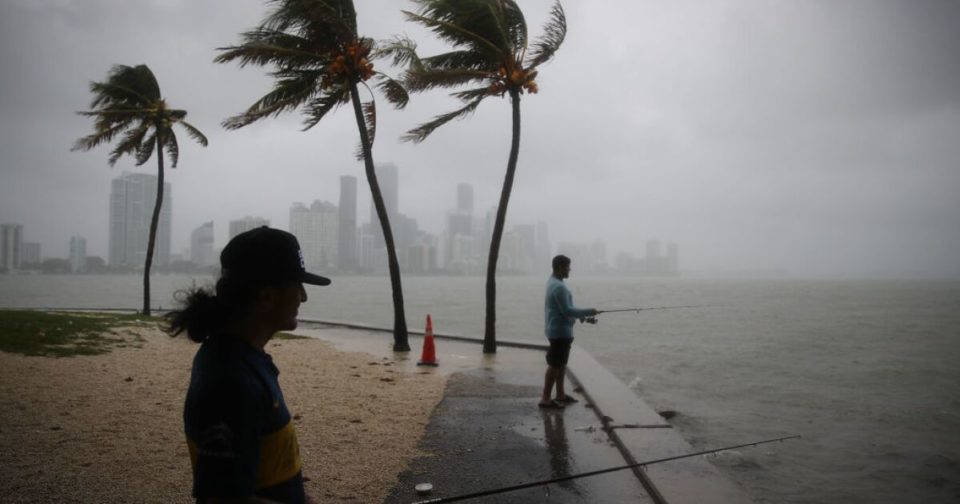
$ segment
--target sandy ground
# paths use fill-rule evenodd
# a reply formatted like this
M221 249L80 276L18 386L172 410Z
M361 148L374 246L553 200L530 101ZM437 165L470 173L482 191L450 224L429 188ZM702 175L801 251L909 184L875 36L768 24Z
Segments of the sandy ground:
M190 365L197 346L184 337L172 338L156 329L137 328L120 331L132 344L100 356L58 358L28 357L0 352L0 502L190 502L191 472L182 424L182 404L189 378ZM388 360L365 354L338 352L331 344L317 340L275 340L266 347L281 371L280 379L290 411L294 416L302 454L308 493L319 502L381 503L409 461L420 454L415 449L433 409L441 398L445 378L428 372L401 372Z

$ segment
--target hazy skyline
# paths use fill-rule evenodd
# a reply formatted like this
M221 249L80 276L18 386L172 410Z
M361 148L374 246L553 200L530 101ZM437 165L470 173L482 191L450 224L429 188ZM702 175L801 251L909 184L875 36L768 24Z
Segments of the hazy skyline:
M565 1L569 34L555 59L540 69L538 95L523 95L521 151L507 225L548 221L552 241L607 242L610 260L621 250L642 257L646 239L680 243L683 271L776 269L803 276L913 275L960 278L960 34L960 1L936 0ZM70 153L74 140L92 131L92 121L73 113L90 105L89 81L102 80L112 64L147 64L156 74L165 99L210 138L208 149L181 140L180 167L166 172L173 191L173 252L188 248L190 232L205 221L215 220L217 247L224 245L228 221L248 215L264 217L286 229L290 204L318 199L338 203L340 174L358 177L358 220L366 222L370 196L360 164L353 157L358 138L352 111L345 107L304 133L296 112L228 133L218 124L270 90L271 82L262 68L212 64L218 47L234 44L263 18L268 4L258 0L233 0L229 5L211 0L4 0L0 5L0 221L23 224L25 241L42 243L44 257L66 257L70 235L86 236L88 254L106 257L109 181L123 172L156 173L155 158L137 169L128 157L108 167L109 147ZM456 104L442 92L414 95L406 111L395 111L379 98L375 162L399 165L400 210L433 234L441 231L445 211L455 207L457 182L473 184L477 215L497 204L510 141L509 101L488 99L471 118L449 124L420 146L398 142L400 134ZM403 20L400 9L413 9L411 1L356 0L360 33L381 40L403 32L418 41L426 55L443 49L422 29ZM550 0L520 0L533 38L540 34Z

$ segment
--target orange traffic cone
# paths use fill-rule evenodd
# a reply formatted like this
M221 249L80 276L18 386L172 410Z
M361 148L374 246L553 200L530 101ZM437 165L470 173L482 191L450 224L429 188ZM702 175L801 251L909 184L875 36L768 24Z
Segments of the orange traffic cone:
M416 365L439 366L436 358L431 316L428 314L426 317L426 322L425 335L421 359Z

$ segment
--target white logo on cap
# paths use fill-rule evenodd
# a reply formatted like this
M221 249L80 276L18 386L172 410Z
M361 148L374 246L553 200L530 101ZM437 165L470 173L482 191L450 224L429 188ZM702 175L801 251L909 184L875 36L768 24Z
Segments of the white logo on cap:
M305 269L305 265L303 257L302 250L298 250L299 264L301 269Z

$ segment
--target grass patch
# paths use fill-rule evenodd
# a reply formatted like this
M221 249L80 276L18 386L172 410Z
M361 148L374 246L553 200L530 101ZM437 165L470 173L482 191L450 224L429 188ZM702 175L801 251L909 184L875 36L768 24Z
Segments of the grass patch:
M273 339L280 340L295 340L312 339L309 337L284 332L280 332L274 335Z
M96 355L106 353L116 347L137 346L142 339L131 331L118 331L117 328L142 325L155 326L159 319L132 314L74 313L47 312L22 310L0 310L0 351L31 356L67 357L78 355Z

